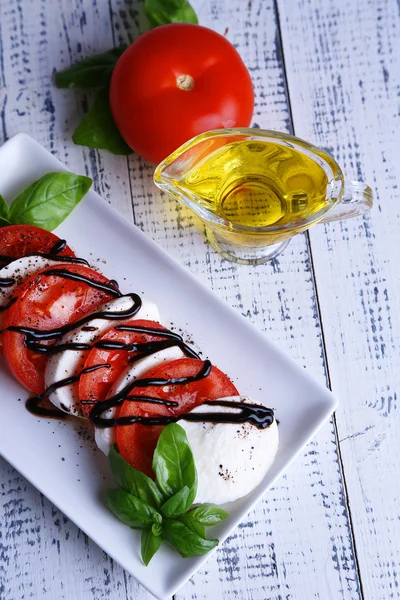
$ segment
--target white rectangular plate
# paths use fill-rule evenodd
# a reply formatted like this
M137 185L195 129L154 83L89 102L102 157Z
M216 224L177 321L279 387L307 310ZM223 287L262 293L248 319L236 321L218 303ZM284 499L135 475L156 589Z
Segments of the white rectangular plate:
M205 356L231 377L241 394L251 396L276 409L276 416L279 421L280 447L273 465L261 485L246 497L229 505L229 518L212 532L212 537L225 539L330 416L337 404L332 394L309 377L306 372L285 356L239 314L212 293L138 229L123 219L94 191L91 191L55 233L67 240L78 256L86 257L93 262L97 259L105 259L100 264L102 273L119 281L123 291L135 291L158 304L163 324L173 323L188 332ZM105 551L160 600L170 598L192 575L208 557L184 559L164 545L147 568L140 561L140 536L118 521L105 507L102 499L105 491L112 483L106 457L95 449L90 430L76 420L65 422L38 420L25 409L24 404L27 394L8 372L5 363L0 362L0 453ZM40 176L51 171L65 171L66 167L36 142L24 134L18 134L0 148L0 193L9 201Z

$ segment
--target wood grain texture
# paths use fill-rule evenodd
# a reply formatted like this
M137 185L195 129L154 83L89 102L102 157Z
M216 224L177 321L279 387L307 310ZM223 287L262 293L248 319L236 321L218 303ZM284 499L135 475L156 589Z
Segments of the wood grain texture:
M74 171L91 175L97 189L105 199L110 200L110 191L114 186L115 194L114 203L118 210L132 219L132 213L126 159L114 157L106 152L102 155L73 145L70 138L72 131L81 117L86 100L83 95L66 93L55 89L51 80L51 73L87 55L107 49L113 45L108 7L102 3L54 2L50 11L47 2L12 2L0 2L0 37L2 45L2 86L0 91L4 108L1 119L3 140L22 130L27 132L53 152ZM152 598L134 579L130 577L59 511L2 460L1 470L0 547L0 600L18 600L26 598L93 600L134 598L140 600Z
M400 77L400 25L399 4L394 0L343 3L320 1L281 1L279 5L288 78L296 134L329 148L349 178L367 180L375 190L377 203L368 217L312 229L311 244L332 386L341 402L336 416L365 599L398 598L400 553L399 488L400 468L398 458L400 416L397 404L397 393L400 382L399 358L400 354L400 281L398 259L398 242L400 230L399 195L400 175L397 156L400 139L399 85Z
M44 0L3 0L0 4L0 134L4 140L20 130L28 132L74 170L93 177L96 190L128 218L134 218L137 225L261 329L324 383L327 379L326 364L341 354L333 338L326 358L319 315L313 267L307 237L298 235L283 256L267 265L249 269L228 264L209 250L191 214L157 192L152 184L152 168L135 156L128 160L74 146L69 138L88 101L80 92L55 90L48 75L73 61L130 40L144 24L138 4L115 0L109 5L91 0L53 1L51 11ZM345 494L337 450L334 424L325 427L276 486L187 586L176 595L179 600L214 598L253 600L292 598L297 600L324 599L357 599L361 596ZM146 599L151 597L10 467L3 463L1 473L1 504L4 514L0 526L0 544L3 570L0 574L0 597L9 600L31 597L86 600L91 598ZM257 98L254 122L261 127L289 131L290 116L276 15L272 0L216 2L193 2L201 22L225 34L238 48L252 74ZM291 46L290 92L297 99L293 76L302 79L296 66L304 54L304 38L297 49L284 33L297 30L306 23L290 10L288 1L282 8L285 50ZM332 296L332 285L323 269L333 269L331 259L326 266L317 263L320 300L324 285L326 299ZM330 321L331 304L321 302L323 321ZM315 97L321 103L321 82L316 75L313 86ZM360 520L366 519L366 506L359 502ZM297 12L305 4L314 16L310 4L296 2ZM327 234L321 230L320 255ZM328 14L331 4L325 0L322 7ZM334 335L345 335L341 328Z
M211 590L228 598L238 594L243 598L279 597L286 588L296 597L306 597L310 589L325 598L334 591L334 597L358 597L357 581L347 520L343 510L343 494L334 447L334 433L326 431L320 438L318 446L302 467L293 469L292 483L276 490L274 509L261 506L249 520L249 525L230 539L218 553L217 560L208 562L203 573L194 578L194 595L198 598L208 598ZM214 290L267 331L304 364L313 364L314 371L324 381L323 363L321 359L321 341L306 240L297 237L291 250L273 265L250 270L230 265L209 251L188 212L164 197L161 205L159 195L145 204L145 191L150 188L151 169L141 169L141 161L136 158L129 160L132 186L143 190L141 198L134 201L135 222L151 233L153 238L204 280L210 282ZM251 72L259 101L255 113L255 121L263 127L287 130L289 119L273 4L264 2L247 5L247 12L243 12L243 3L214 2L199 7L199 19L223 34L228 27L228 38L237 45ZM300 539L296 516L304 522L304 512L310 515L315 511L319 513L320 521L325 523L326 535L322 544L315 549ZM129 42L136 14L127 11L125 2L116 2L113 6L113 20L117 44ZM324 463L324 477L317 477L316 486L334 486L336 497L328 507L324 507L319 494L303 485L305 481L316 476L321 459ZM285 539L290 540L287 547L273 534L273 530L285 532ZM177 597L192 598L192 590L187 586ZM314 525L308 517L305 538L312 535ZM317 574L320 569L327 573L324 580L315 585ZM265 511L271 514L271 523L266 530ZM335 523L336 534L329 533L329 520ZM310 557L314 552L317 564L308 567ZM337 565L331 559L331 554L336 555ZM299 496L289 496L296 489ZM338 547L344 560L338 558ZM292 569L286 568L286 564L294 564Z

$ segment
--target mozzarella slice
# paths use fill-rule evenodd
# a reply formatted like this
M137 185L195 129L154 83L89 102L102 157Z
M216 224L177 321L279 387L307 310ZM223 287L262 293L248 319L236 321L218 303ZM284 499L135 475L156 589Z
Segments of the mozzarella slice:
M163 363L172 361L184 357L184 353L177 347L171 347L152 354L144 358L137 361L124 372L110 391L109 397L119 393L124 387L138 378L151 369L156 367ZM111 447L116 441L116 436L115 427L108 427L106 428L95 428L95 440L100 450L107 455ZM115 407L105 412L103 416L106 418L114 418L116 411Z
M67 350L49 357L45 372L45 384L47 388L64 379L75 376L83 369L89 350L84 351L74 350ZM61 340L60 345L68 342L90 344L99 338L111 328L118 325L118 321L110 319L94 319L82 326L65 335ZM83 416L80 404L78 391L79 383L75 382L54 390L49 396L51 402L61 410L77 416ZM105 311L114 312L121 312L129 310L134 302L130 296L123 296L97 308L95 312ZM142 306L134 318L159 321L159 312L157 306L151 302L143 301Z
M198 475L198 487L195 503L205 503L222 504L233 501L246 495L259 485L272 464L278 448L278 428L275 420L267 429L260 429L249 423L239 424L223 423L191 422L181 419L178 423L185 429L189 443L193 453ZM211 412L232 412L232 409L218 406L203 405L194 409L192 413ZM246 401L254 404L257 403L249 398L236 396L223 399L231 401Z
M0 308L6 306L13 296L18 286L22 284L25 280L46 268L53 265L60 264L60 261L50 259L35 255L21 258L11 262L0 270L0 280L11 279L15 281L11 286L4 287L0 285ZM1 328L5 313L0 310L0 328ZM65 262L62 264L70 264Z

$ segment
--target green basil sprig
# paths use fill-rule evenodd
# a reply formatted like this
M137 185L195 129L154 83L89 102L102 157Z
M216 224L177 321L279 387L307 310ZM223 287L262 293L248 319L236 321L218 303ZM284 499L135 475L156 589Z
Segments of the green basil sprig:
M3 196L0 195L0 227L4 226L9 225L11 224L10 219L10 208L3 197Z
M55 83L58 88L66 88L89 89L103 88L109 84L113 70L118 59L126 49L125 45L124 47L114 48L104 53L90 57L81 61L62 71L56 73L55 78Z
M164 540L176 549L183 558L204 554L218 545L218 540L206 538L206 527L215 525L227 517L228 513L220 507L207 504L189 510L195 498L197 490L197 473L192 453L184 429L177 424L170 424L164 428L158 441L153 460L153 469L156 477L155 481L130 466L113 447L109 453L110 466L119 489L108 491L106 498L106 504L116 517L132 528L142 530L141 539L141 552L143 563L147 566Z
M132 150L125 142L114 121L110 107L108 90L113 70L118 59L127 48L121 47L112 49L104 53L87 58L62 71L55 73L55 83L58 88L89 89L99 89L94 102L74 132L72 138L75 144L98 149L104 149L114 154L123 156L131 154ZM175 22L198 23L198 18L193 8L187 0L145 0L144 11L151 27ZM0 209L0 225L4 218Z
M82 199L93 184L90 178L66 172L66 173L53 172L45 175L36 181L27 188L8 206L3 197L0 195L0 227L12 224L25 224L34 225L46 230L51 231L57 227L71 212Z
M198 24L198 19L196 13L193 8L187 0L145 0L144 10L149 22L150 26L153 27L160 25L177 22L182 22Z
M109 92L108 88L104 88L97 93L93 104L89 109L74 132L72 138L75 144L100 149L105 149L117 155L128 155L132 153L132 149L127 145L120 133L115 123L113 118L109 101Z

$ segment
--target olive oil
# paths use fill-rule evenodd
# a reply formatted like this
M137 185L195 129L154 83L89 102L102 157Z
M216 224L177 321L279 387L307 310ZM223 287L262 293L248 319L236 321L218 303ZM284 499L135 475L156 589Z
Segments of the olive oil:
M238 226L260 227L289 225L299 220L311 217L327 205L327 188L329 181L327 174L318 161L318 155L310 156L288 145L272 141L250 139L237 141L218 147L206 155L185 172L174 177L173 186L196 201L200 205L222 218L233 227Z

